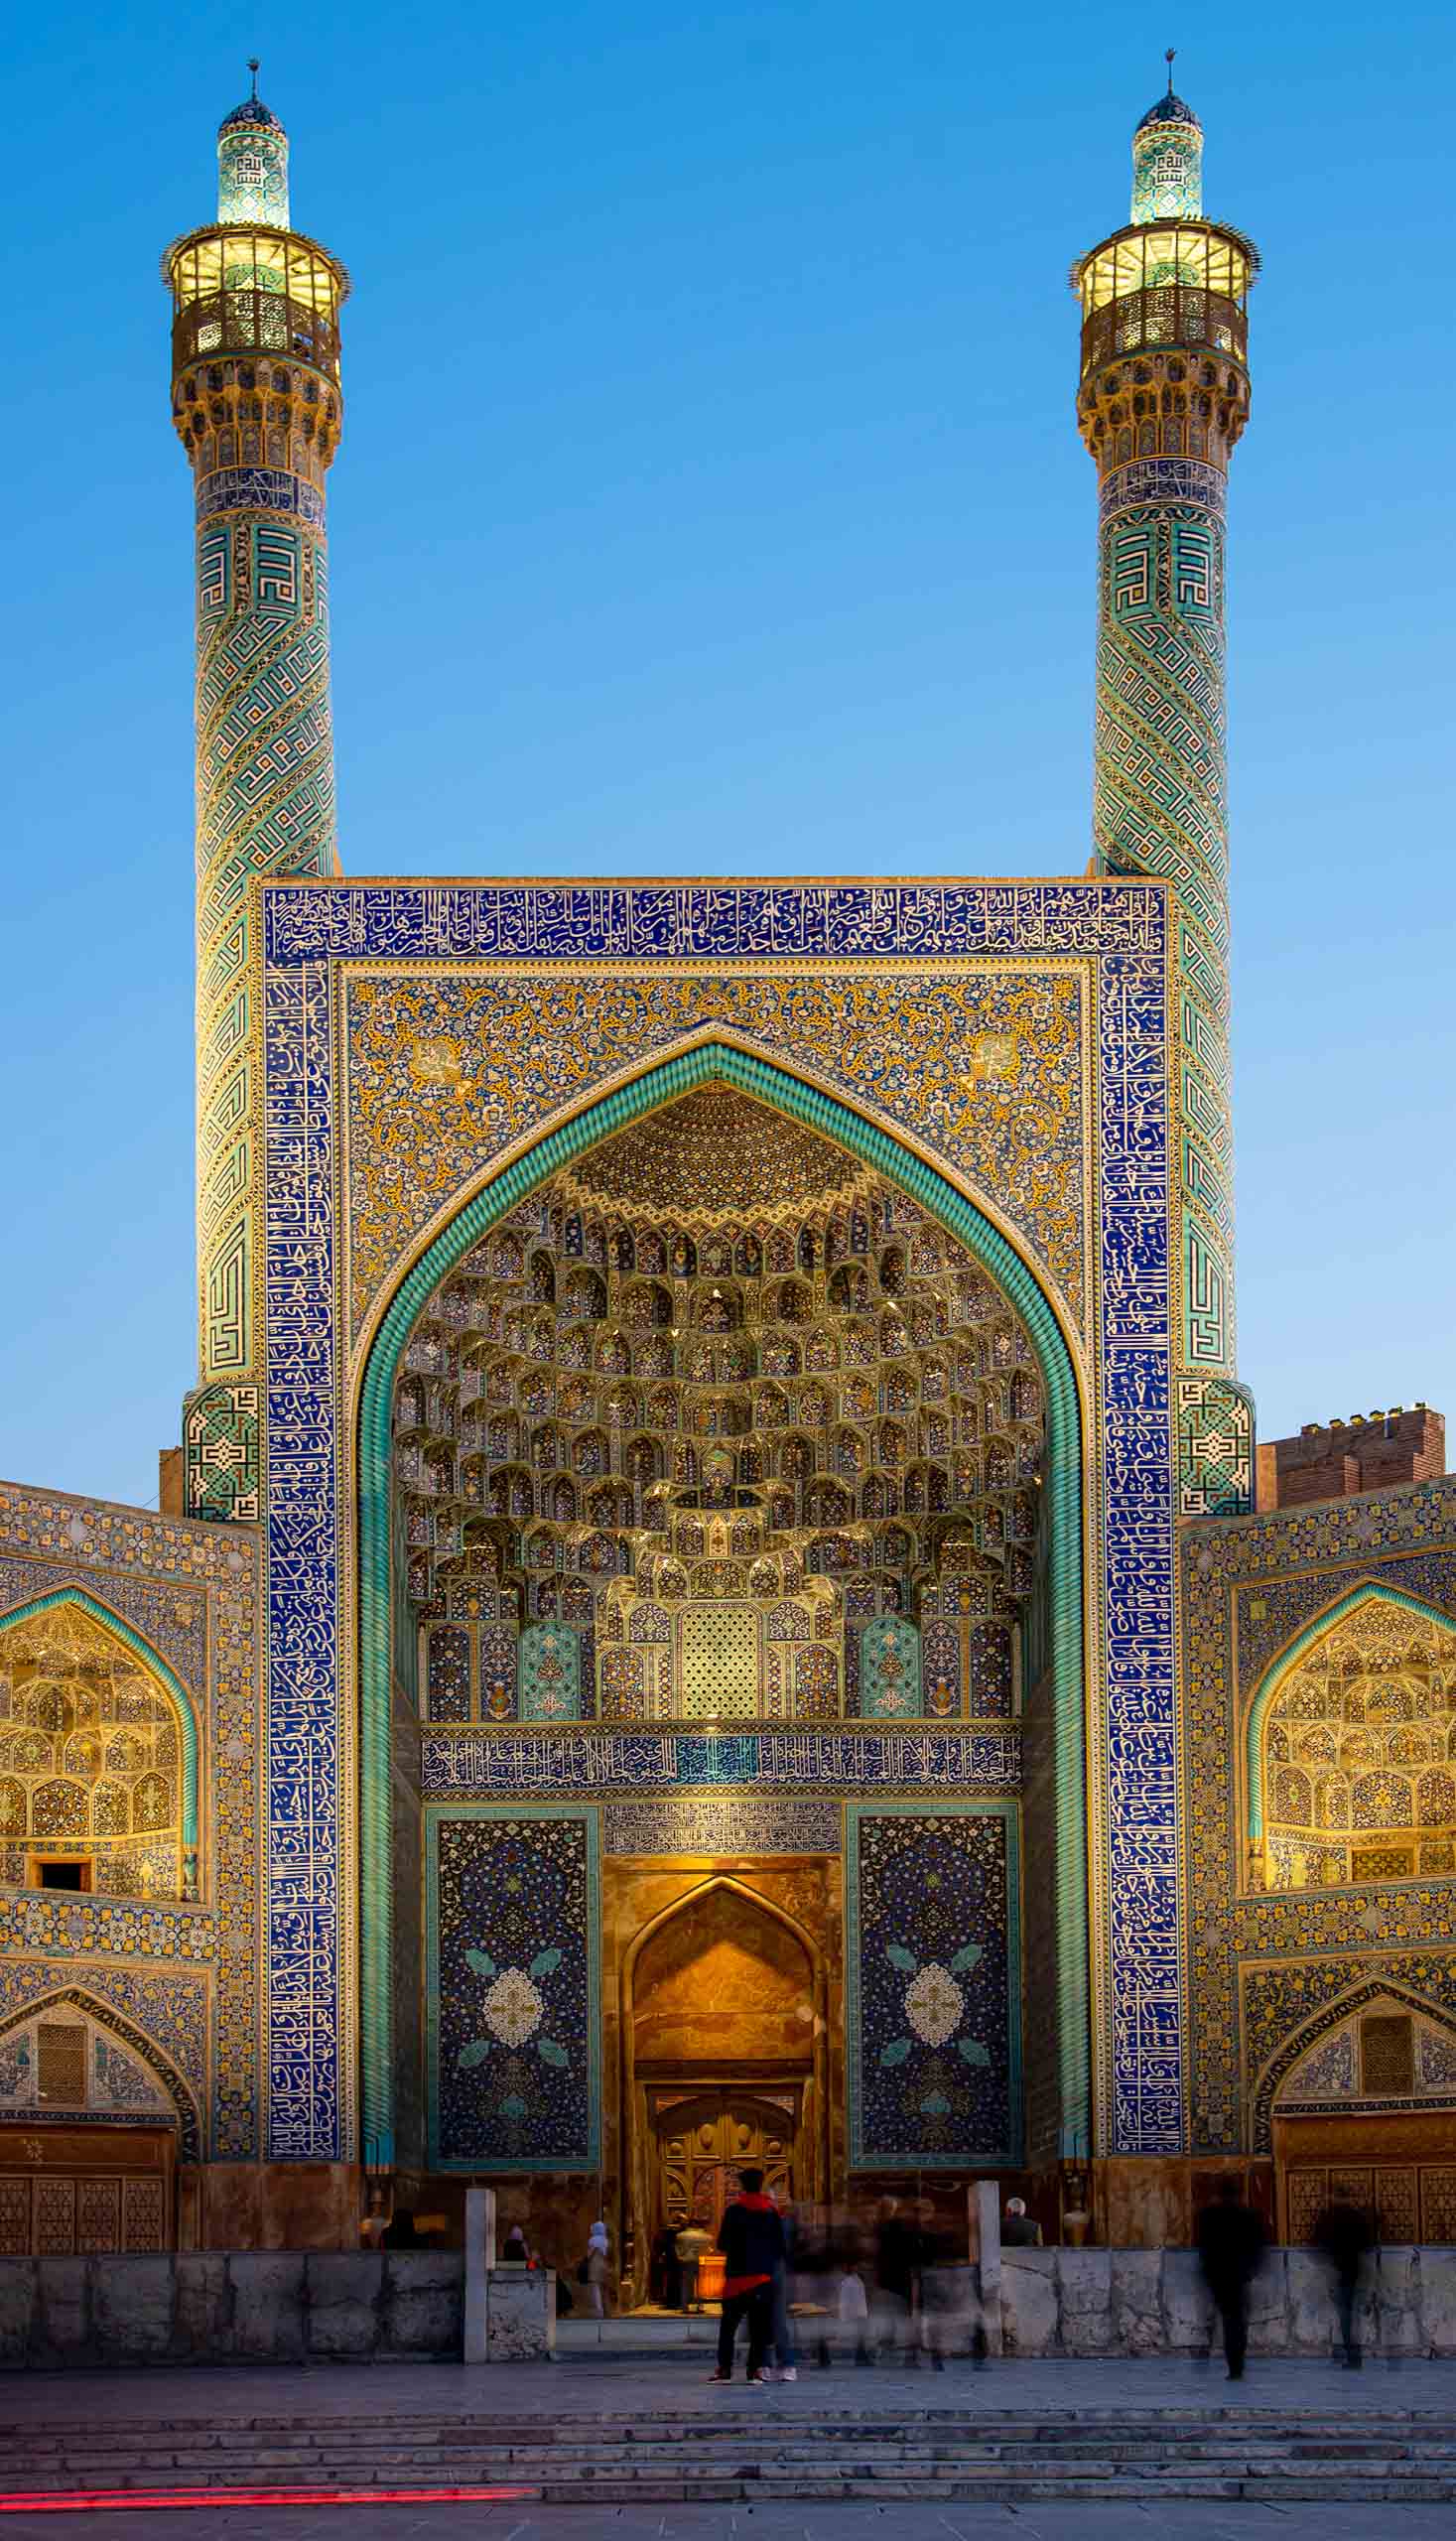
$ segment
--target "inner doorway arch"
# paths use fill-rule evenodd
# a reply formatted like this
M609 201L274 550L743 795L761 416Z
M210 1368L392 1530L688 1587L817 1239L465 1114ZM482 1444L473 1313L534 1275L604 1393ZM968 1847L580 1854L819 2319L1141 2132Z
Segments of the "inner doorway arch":
M1087 1897L1081 1409L1074 1356L1057 1308L1020 1253L969 1194L900 1138L778 1061L711 1032L588 1104L482 1185L401 1278L373 1334L360 1389L357 1431L359 1566L358 1662L360 1690L359 1977L363 2161L371 2168L393 2166L391 1805L390 1778L392 1607L390 1502L391 1405L401 1354L424 1302L493 1223L566 1163L630 1121L718 1078L841 1143L910 1195L951 1231L996 1282L1024 1322L1040 1369L1046 1400L1045 1503L1049 1525L1048 1609L1055 1752L1060 2079L1064 2126L1087 2137L1090 2120L1090 1979Z
M748 2162L762 2168L776 2193L795 2198L823 2196L827 2171L827 1969L815 1938L791 1913L740 1878L725 1872L702 1875L635 1933L621 1963L621 2017L625 2212L624 2252L639 2290L646 2282L645 2256L661 2228L695 2222L715 2234L737 2173Z

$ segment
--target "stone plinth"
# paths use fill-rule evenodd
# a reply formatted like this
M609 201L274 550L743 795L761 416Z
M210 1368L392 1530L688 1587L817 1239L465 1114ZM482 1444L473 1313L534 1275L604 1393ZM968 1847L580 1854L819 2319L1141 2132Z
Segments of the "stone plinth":
M553 2270L517 2264L500 2264L488 2272L486 2283L486 2364L553 2358L556 2350L556 2275Z

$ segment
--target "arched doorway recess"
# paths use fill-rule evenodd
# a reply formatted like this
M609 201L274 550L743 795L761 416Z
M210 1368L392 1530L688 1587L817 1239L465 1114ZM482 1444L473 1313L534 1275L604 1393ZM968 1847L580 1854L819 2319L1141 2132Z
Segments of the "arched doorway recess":
M760 2165L780 2195L822 2197L827 2175L827 1976L821 1947L797 1920L740 1878L717 1873L701 1878L642 1927L623 1955L621 1975L622 2105L627 2156L623 2256L639 2294L645 2281L645 2257L658 2230L695 2220L715 2233L739 2166Z
M1320 2211L1335 2197L1371 2212L1382 2241L1448 2245L1456 2235L1456 2026L1450 2009L1400 1981L1374 1972L1319 2009L1286 2039L1255 2083L1251 2131L1254 2151L1273 2154L1279 2238L1294 2244L1313 2239Z
M380 1318L363 1370L358 1426L360 1767L360 2021L365 2162L382 2167L392 2164L390 1731L392 1647L390 1463L394 1393L409 1335L432 1293L490 1229L537 1187L631 1121L680 1100L695 1088L720 1081L839 1145L907 1196L955 1237L1005 1296L1029 1338L1044 1402L1045 1445L1040 1478L1046 1548L1045 1621L1054 1732L1060 2081L1064 2125L1087 2131L1089 2080L1089 1972L1087 1936L1081 1409L1074 1357L1053 1304L1008 1238L949 1176L877 1124L753 1049L709 1035L590 1104L484 1184L407 1272Z
M0 2254L43 2256L155 2252L172 2247L178 2237L179 2167L198 2163L200 2135L199 2113L187 2086L150 2039L83 1987L64 1987L42 1994L0 2023Z

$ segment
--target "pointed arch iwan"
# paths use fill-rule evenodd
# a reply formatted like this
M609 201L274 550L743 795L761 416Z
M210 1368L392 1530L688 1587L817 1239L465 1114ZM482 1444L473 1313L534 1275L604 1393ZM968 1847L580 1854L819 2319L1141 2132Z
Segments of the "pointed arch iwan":
M1025 1324L1042 1375L1047 1406L1045 1493L1050 1517L1050 1596L1057 1842L1058 2015L1062 2123L1070 2138L1090 2141L1090 1975L1088 1936L1081 1409L1072 1349L1048 1293L1002 1232L941 1171L888 1132L785 1066L726 1040L706 1038L613 1088L551 1131L482 1186L403 1275L378 1323L363 1371L358 1411L359 1955L362 2159L368 2167L391 2168L394 2160L392 2038L390 1471L392 1395L402 1350L426 1299L494 1223L569 1161L630 1122L710 1080L721 1080L829 1137L905 1191L952 1232L1001 1288Z
M1385 1582L1366 1580L1358 1583L1317 1615L1271 1661L1261 1676L1252 1702L1246 1730L1247 1841L1251 1844L1262 1841L1264 1794L1262 1731L1269 1705L1285 1676L1313 1647L1360 1607L1372 1601L1397 1607L1456 1636L1456 1619L1421 1598Z
M184 1852L197 1856L199 1837L199 1726L192 1693L155 1647L113 1610L76 1585L68 1585L38 1596L0 1614L0 1635L49 1611L67 1605L77 1608L130 1651L149 1672L155 1675L172 1700L178 1716L183 1762L182 1795L182 1841Z

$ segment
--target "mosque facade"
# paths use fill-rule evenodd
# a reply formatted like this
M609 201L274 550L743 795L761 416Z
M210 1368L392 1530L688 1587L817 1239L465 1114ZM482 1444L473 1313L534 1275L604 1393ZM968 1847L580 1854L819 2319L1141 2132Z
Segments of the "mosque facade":
M908 2185L951 2210L978 2177L1023 2191L1049 2237L1175 2243L1230 2169L1293 2240L1337 2180L1380 2207L1387 2239L1456 2239L1456 1499L1435 1414L1393 1410L1258 1447L1236 1361L1225 727L1227 474L1249 413L1250 239L1202 212L1202 129L1170 85L1135 130L1130 219L1078 260L1078 426L1095 464L1099 517L1093 862L1067 879L349 881L337 863L331 725L326 477L340 441L342 265L290 221L287 134L255 92L220 126L218 216L167 250L174 415L196 490L199 1372L155 1513L0 1485L0 2250L354 2245L372 2187L458 2226L464 2185L488 2181L563 2266L606 2215L630 2304L665 2226L715 2220L735 2164L755 2157L783 2194L862 2207Z

